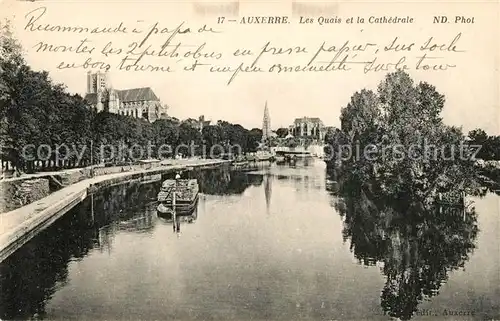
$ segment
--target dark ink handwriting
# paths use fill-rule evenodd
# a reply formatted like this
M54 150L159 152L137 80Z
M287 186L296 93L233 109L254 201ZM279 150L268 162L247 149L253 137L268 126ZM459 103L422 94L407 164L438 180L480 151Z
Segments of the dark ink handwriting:
M391 44L389 46L385 46L384 49L386 51L393 51L397 52L402 51L411 51L413 46L415 45L415 43L407 44L399 44L397 43L398 39L398 37L395 37Z
M29 20L23 29L33 32L35 31L56 32L83 33L98 34L102 34L127 33L127 29L122 21L118 26L110 27L96 27L92 28L80 26L65 26L48 24L41 24L37 21L43 17L47 11L46 7L40 7L29 12L24 17Z
M76 46L57 45L46 43L41 41L32 47L36 49L36 52L69 52L79 54L83 53L86 54L92 54L95 48L87 45L89 42L87 38L80 40L79 44L75 47Z
M173 72L173 71L170 66L156 66L149 64L139 64L139 63L142 58L142 56L135 59L127 56L122 59L118 65L118 70L133 71L140 71L159 72L157 71L166 72Z
M458 52L465 52L462 50L458 50L457 47L457 43L458 43L460 39L462 34L458 33L449 44L437 44L433 43L434 39L434 37L430 37L420 48L420 50L425 51L439 51Z
M243 63L241 63L233 72L233 73L228 82L227 85L230 85L236 77L240 72L249 73L259 72L263 72L263 70L259 67L251 65L251 66L246 65ZM232 71L231 69L230 72Z
M294 54L307 53L307 49L304 47L296 46L287 48L273 47L270 42L267 42L263 47L258 55L253 62L252 61L251 67L255 67L260 59L263 55L269 53L272 55L289 55Z
M118 48L119 49L115 49L112 47L112 43L111 41L107 43L101 51L101 55L102 54L107 57L109 56L107 55L118 55L123 53L122 49Z
M190 66L186 66L184 67L184 71L195 71L198 65L199 66L206 66L210 64L203 64L198 62L198 60L194 60L196 61Z
M217 31L212 28L207 27L206 23L204 26L198 29L198 33L208 32L213 33L222 33L219 31Z
M392 71L399 70L399 69L403 70L407 70L409 69L407 65L405 63L407 58L403 56L397 62L393 63L381 63L379 62L377 57L376 57L371 61L365 64L364 68L364 72L365 74L369 72L376 72L385 71L383 72Z
M341 54L346 53L351 51L356 52L358 51L363 52L367 50L369 48L377 45L372 43L367 43L360 45L350 45L348 40L339 48L335 46L331 46L327 47L325 42L322 43L316 52L310 60L308 64L312 64L320 54L324 52L329 53L335 52L336 53L335 57L338 58Z
M80 68L87 69L96 69L108 71L111 67L110 64L104 62L98 61L93 61L92 58L87 58L87 59L84 63L80 64L72 63L60 62L58 66L56 67L59 69L76 69Z
M145 37L140 42L138 46L138 47L142 47L150 37L151 35L162 34L172 34L172 39L175 35L180 34L184 34L189 33L191 32L190 28L183 28L184 22L183 22L174 29L173 30L166 28L159 29L158 26L159 22L156 22L151 28Z
M448 70L448 69L456 67L456 65L444 64L429 64L428 60L438 59L442 59L444 57L431 57L426 55L428 54L424 54L423 56L417 57L418 61L416 65L416 69L418 70L422 70L426 71L430 70L435 71L441 71Z

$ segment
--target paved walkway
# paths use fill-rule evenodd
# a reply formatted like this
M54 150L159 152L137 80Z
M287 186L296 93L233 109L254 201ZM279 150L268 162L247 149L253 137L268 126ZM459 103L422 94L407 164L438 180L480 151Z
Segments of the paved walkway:
M106 175L82 181L61 189L42 199L12 211L0 214L0 235L31 218L61 200L69 198L73 195L87 190L91 185L101 181L121 176L119 174L115 174L113 175ZM125 175L130 173L120 173Z
M0 182L7 182L19 180L23 180L35 178L45 177L47 176L60 175L64 173L70 174L87 168L74 168L72 169L68 169L56 171L39 172L31 174L22 174L21 176L1 179Z
M1 179L0 176L0 181L3 182L21 180L50 176L65 174L70 174L78 172L82 170L90 169L92 167L88 166L88 167L73 168L69 169L65 169L57 171L52 171L40 172L29 174L22 174L21 176ZM166 164L162 166L180 165L191 164L197 164L201 162L210 162L215 161L210 159L189 158L187 159L171 159L163 160L164 164ZM146 167L149 165L154 166L159 163L143 163L142 165ZM102 168L107 168L100 166L94 166L95 169ZM125 166L115 166L118 167L126 167L130 165L123 165ZM131 165L132 166L138 166L137 165Z

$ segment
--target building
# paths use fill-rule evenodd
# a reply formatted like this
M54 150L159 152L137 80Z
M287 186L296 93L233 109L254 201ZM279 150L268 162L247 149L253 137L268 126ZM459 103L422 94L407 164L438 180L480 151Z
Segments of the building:
M319 118L311 117L304 117L300 118L295 118L294 124L289 126L289 135L299 138L310 138L319 140L323 140L325 132L325 127L323 123Z
M99 111L104 111L137 118L143 118L151 122L157 119L167 117L167 109L161 105L160 100L151 88L147 87L119 90L112 88L107 73L100 72L94 73L87 72L87 85L85 99Z
M204 115L200 115L198 121L198 128L200 132L203 132L203 128L209 126L210 126L211 122L210 120L206 120Z
M208 126L211 124L211 120L206 120L204 115L201 115L197 120L193 118L189 118L185 120L182 121L182 123L186 123L190 125L191 127L196 129L201 133L203 132L203 128Z

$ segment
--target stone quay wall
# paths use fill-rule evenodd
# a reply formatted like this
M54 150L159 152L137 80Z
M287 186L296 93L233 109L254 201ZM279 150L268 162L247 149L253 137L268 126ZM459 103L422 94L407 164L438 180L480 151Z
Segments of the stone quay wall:
M43 178L35 178L37 179L0 182L0 213L7 212L39 200L49 195L50 194L49 179Z

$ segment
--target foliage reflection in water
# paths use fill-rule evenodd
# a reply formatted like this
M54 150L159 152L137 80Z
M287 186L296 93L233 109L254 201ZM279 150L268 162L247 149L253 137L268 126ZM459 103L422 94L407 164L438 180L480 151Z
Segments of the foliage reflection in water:
M371 266L382 262L382 271L386 278L385 286L381 292L381 306L387 315L404 320L411 319L417 310L419 303L438 294L441 286L448 278L450 272L463 267L473 252L478 233L477 214L473 206L461 207L462 203L450 204L425 204L410 197L403 199L394 199L385 195L371 185L363 183L346 173L337 173L336 178L340 183L333 183L326 186L334 194L339 196L333 204L343 220L343 238L350 241L350 249L360 264ZM477 190L475 195L485 195L485 190ZM452 191L455 196L457 191Z
M394 200L367 184L361 184L347 175L335 177L335 182L325 176L325 166L297 164L290 166L263 167L252 173L217 171L202 171L182 174L198 178L202 194L197 211L179 220L178 229L171 217L158 217L154 201L162 182L131 184L110 188L86 200L0 265L0 319L56 318L125 319L180 319L184 320L229 319L253 320L258 319L286 320L367 319L387 320L391 317L410 320L426 298L433 298L430 303L477 309L483 308L468 296L475 295L493 302L494 290L477 285L460 300L455 293L466 288L474 277L488 269L482 266L485 256L484 243L492 241L495 230L490 229L473 259L469 259L479 238L478 222L485 223L481 209L481 221L472 206L464 212L456 208L425 205L411 199ZM450 273L470 260L475 262L468 274ZM172 225L185 235L179 239L172 232ZM441 285L449 279L453 280L451 289ZM492 274L484 278L494 283ZM488 311L486 317L496 316ZM351 308L360 302L360 308Z

